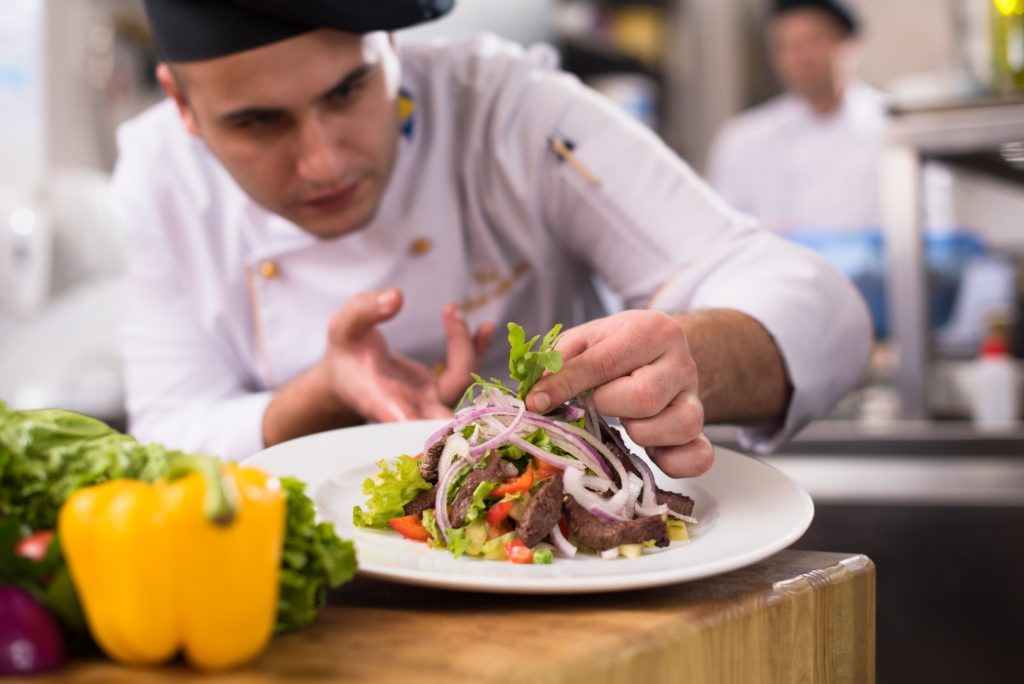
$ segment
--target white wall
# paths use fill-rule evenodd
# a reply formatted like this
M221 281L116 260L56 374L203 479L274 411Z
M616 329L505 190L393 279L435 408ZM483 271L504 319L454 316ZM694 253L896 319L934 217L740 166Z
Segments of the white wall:
M911 74L933 71L954 66L958 52L957 32L954 24L960 0L848 0L849 4L861 19L864 27L862 60L860 67L861 76L874 86L884 88L894 80Z

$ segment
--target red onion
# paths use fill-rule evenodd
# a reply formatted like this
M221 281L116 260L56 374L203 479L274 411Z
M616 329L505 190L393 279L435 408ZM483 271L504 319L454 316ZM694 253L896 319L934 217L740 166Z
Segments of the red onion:
M515 415L515 410L510 408L488 407L480 408L472 407L459 411L455 416L454 420L443 426L428 437L424 445L424 452L445 436L449 431L456 432L463 427L473 421L485 415Z
M62 639L56 622L46 609L30 595L19 589L8 586L0 586L0 675L25 675L56 668L65 662L65 652Z
M595 515L605 520L612 521L621 519L614 514L618 511L613 507L617 506L620 511L624 505L625 500L623 496L621 503L613 499L604 499L584 487L582 471L575 469L565 470L563 477L563 482L566 493L573 497L579 504ZM622 493L628 494L628 490L621 490Z
M511 435L508 440L512 444L516 446L523 451L552 466L562 470L577 470L582 471L585 465L579 461L553 454L515 435Z
M559 525L556 523L550 532L549 537L557 550L563 555L569 558L575 557L577 549L563 534Z
M505 442L510 435L514 434L520 425L526 412L525 403L515 399L513 404L517 404L518 411L514 419L500 432L492 438L479 445L475 446L469 450L469 459L475 462L488 450Z

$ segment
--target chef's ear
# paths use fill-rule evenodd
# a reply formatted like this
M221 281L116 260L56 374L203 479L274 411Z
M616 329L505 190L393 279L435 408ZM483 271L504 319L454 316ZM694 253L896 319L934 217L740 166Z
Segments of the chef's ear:
M188 132L196 137L200 136L199 128L194 113L186 97L185 85L180 75L176 73L168 63L162 62L156 68L156 77L163 90L175 103Z

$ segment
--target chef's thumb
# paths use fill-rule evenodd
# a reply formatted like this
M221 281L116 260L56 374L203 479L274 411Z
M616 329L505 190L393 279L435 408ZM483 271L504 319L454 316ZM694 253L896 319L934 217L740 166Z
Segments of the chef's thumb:
M390 289L362 292L351 297L341 309L335 313L330 323L329 332L330 340L336 344L352 341L367 333L376 325L390 319L396 315L402 306L402 294L399 289Z

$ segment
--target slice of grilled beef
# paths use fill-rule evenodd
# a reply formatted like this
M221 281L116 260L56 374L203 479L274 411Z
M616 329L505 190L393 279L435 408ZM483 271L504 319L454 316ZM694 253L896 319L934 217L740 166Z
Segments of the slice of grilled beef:
M419 468L421 476L428 482L433 483L437 483L438 479L438 467L441 455L447 440L453 433L450 429L446 434L426 450L419 460Z
M668 508L673 511L682 515L691 516L694 506L694 500L687 496L675 492L671 492L659 489L656 489L656 500L658 504L667 504Z
M651 516L630 520L606 521L592 514L570 497L565 506L569 531L581 543L600 552L624 544L633 544L653 540L656 546L663 547L669 545L667 526L660 516Z
M539 489L530 500L516 529L516 536L520 539L529 547L533 547L545 538L561 517L564 492L561 474L553 477Z
M464 525L472 500L473 495L477 487L483 482L489 482L500 483L504 478L504 463L496 453L488 459L484 468L474 468L466 478L463 484L456 494L449 511L449 520L452 527L460 527Z
M602 417L601 422L601 432L604 443L613 454L619 457L627 471L635 474L642 479L642 475L625 453L626 447L618 432L609 426ZM667 504L670 509L682 515L691 516L694 506L693 499L684 495L660 489L655 485L656 500L658 504Z
M419 514L426 510L435 508L436 495L437 491L437 483L433 487L423 492L410 502L404 506L404 511L406 515Z

